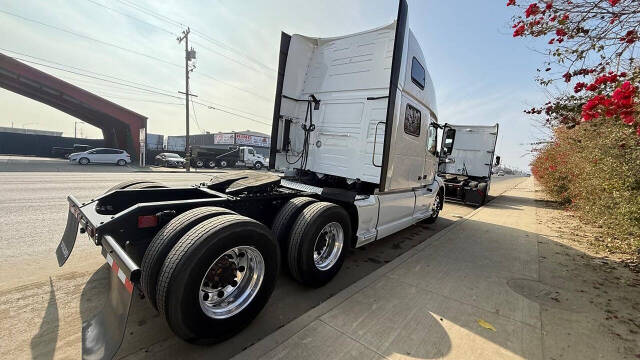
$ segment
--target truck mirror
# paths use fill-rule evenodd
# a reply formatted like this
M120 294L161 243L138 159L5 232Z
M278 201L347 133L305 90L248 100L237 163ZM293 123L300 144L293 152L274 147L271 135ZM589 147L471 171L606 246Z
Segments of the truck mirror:
M495 159L495 165L493 166L496 166L500 165L500 161L501 157L500 156L496 156Z

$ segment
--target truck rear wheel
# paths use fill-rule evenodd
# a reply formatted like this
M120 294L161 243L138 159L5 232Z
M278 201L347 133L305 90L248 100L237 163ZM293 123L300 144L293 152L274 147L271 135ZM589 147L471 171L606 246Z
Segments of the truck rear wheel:
M204 165L204 161L202 160L196 160L195 163L195 167L198 168L202 168Z
M254 163L254 169L257 170L261 170L263 166L263 165L260 161Z
M226 160L220 160L219 162L219 166L223 168L225 168L229 165L228 164Z
M345 250L351 235L351 226L348 214L342 207L328 202L319 202L310 205L303 210L297 218L293 226L289 240L289 246L287 254L289 270L293 278L303 284L315 287L322 286L331 280L337 273L344 262Z
M256 221L240 215L222 215L202 222L192 229L179 240L167 257L160 272L157 293L158 308L175 334L188 342L205 344L218 342L230 337L244 328L256 317L268 300L275 286L279 264L279 248L269 229Z
M280 246L284 258L287 259L288 244L289 236L294 223L302 211L308 206L317 201L315 199L308 197L296 197L286 202L284 206L280 210L273 221L272 230ZM284 265L288 268L287 261L283 261Z
M215 168L216 163L214 162L216 161L210 160L207 164L209 168Z
M232 211L227 209L216 207L200 207L185 212L172 219L156 234L147 248L142 260L141 271L142 269L141 283L142 289L152 306L157 309L156 294L158 274L167 256L176 243L193 227L208 219L221 215L236 214Z

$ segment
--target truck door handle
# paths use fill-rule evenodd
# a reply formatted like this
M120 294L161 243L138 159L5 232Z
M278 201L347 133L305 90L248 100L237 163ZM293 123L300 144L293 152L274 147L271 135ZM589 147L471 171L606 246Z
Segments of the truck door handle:
M374 136L374 140L372 156L372 165L375 167L382 167L382 164L379 165L375 164L375 160L376 148L377 140L378 126L381 124L387 124L383 121L380 121L376 124ZM386 132L386 127L385 130Z

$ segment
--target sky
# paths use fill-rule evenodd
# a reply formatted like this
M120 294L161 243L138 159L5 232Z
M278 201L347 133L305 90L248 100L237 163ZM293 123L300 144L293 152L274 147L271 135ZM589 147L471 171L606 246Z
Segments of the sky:
M280 36L281 31L320 37L338 36L374 28L392 22L397 14L397 0L327 0L314 2L291 0L178 0L159 1L137 0L0 0L0 52L18 58L32 61L31 65L148 117L148 132L168 135L184 135L184 103L178 91L184 91L184 46L175 39L187 25L191 28L190 43L197 52L196 68L191 75L191 92L198 95L197 101L210 106L195 104L192 109L191 133L249 130L269 133L273 107ZM543 43L512 37L509 22L514 10L505 6L506 0L476 1L408 0L410 26L421 45L436 92L439 121L457 124L500 124L500 132L496 152L507 166L528 169L530 144L545 135L522 110L546 101L544 92L533 80L544 59L535 49L542 49ZM63 131L65 136L72 136L78 120L57 110L0 88L0 125ZM163 95L77 75L68 71L93 75L122 83L121 79L151 87ZM79 137L101 137L101 131L88 124L77 124Z

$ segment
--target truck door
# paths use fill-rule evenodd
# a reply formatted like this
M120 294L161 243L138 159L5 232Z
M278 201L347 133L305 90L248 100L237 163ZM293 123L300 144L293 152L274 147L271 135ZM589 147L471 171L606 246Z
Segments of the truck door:
M425 126L428 130L425 146L426 150L422 175L421 187L415 189L416 202L413 217L416 219L420 219L429 215L432 203L435 197L435 194L429 186L434 182L438 164L437 153L437 127L435 123L431 121L431 116L426 116L427 122Z

